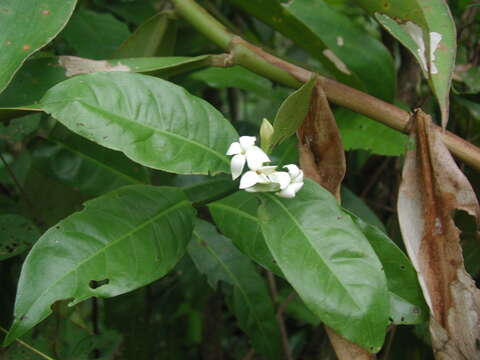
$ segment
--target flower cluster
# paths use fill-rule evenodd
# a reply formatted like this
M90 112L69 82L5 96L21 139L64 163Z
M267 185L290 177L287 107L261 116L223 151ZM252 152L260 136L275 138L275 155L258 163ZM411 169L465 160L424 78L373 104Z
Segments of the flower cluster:
M241 176L239 188L249 192L276 192L276 195L286 198L293 198L303 185L303 171L293 164L284 166L288 172L282 171L277 171L277 166L264 166L271 161L267 154L261 149L255 145L256 138L248 136L241 136L238 142L233 142L227 151L227 155L233 156L231 160L231 167L232 179L234 180ZM246 163L249 170L242 174Z

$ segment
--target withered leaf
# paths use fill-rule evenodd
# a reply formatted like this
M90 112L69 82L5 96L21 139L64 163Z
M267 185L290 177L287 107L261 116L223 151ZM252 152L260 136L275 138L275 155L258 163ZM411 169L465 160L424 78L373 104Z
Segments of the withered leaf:
M443 135L440 129L432 125L429 116L419 110L414 115L411 136L416 142L416 147L407 153L404 165L398 201L398 213L402 235L409 255L417 271L424 295L431 312L430 325L432 344L436 359L480 359L480 292L465 269L459 237L460 233L453 220L454 210L462 210L476 218L477 224L480 217L480 209L474 192L467 179L457 166L443 142Z
M340 197L340 186L344 176L346 167L345 156L338 128L330 107L326 96L318 81L312 93L312 97L309 111L305 120L298 131L299 145L299 158L300 166L303 170L306 177L310 178L321 185L333 194L339 199Z

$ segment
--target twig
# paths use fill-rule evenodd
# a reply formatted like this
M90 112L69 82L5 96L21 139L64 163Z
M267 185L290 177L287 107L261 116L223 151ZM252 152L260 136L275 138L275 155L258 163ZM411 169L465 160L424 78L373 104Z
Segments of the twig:
M390 353L395 335L396 334L397 326L393 325L386 344L385 347L384 356L383 354L382 360L388 360L389 358Z
M308 70L292 64L272 55L240 38L232 33L193 0L171 0L175 6L177 13L204 35L223 49L230 51L230 56L227 61L229 66L240 65L260 75L287 86L297 88L312 77L313 73ZM398 131L407 132L407 127L411 114L403 109L333 80L319 76L321 84L329 100L384 124ZM446 145L453 154L480 171L480 149L472 144L450 132L442 130L444 135L443 139Z
M15 340L20 344L31 351L42 357L47 360L54 360L56 359L52 358L49 356L36 349L30 345L23 341L17 338ZM2 327L0 325L0 331L4 332L6 335L8 332L8 331Z
M276 313L276 318L280 331L283 351L286 360L293 360L291 353L288 339L288 335L285 324L283 316L283 311L279 311L281 307L279 307ZM267 278L271 295L274 304L277 304L278 300L278 292L275 277L272 272L266 270Z

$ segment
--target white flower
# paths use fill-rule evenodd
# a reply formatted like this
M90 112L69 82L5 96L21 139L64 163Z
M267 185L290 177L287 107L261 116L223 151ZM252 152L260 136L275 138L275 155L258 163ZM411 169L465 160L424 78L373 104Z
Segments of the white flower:
M263 166L255 170L248 171L241 177L239 189L244 189L249 192L275 191L280 189L280 186L276 183L272 183L270 176L275 172L276 166Z
M234 180L240 176L246 163L250 169L254 171L262 167L264 163L270 161L269 157L259 147L255 146L256 137L242 136L239 141L231 144L227 152L227 155L234 155L231 161L231 167L232 179Z
M280 185L280 191L276 193L277 196L285 198L291 198L295 197L296 193L301 189L304 183L303 180L303 171L293 164L283 166L288 169L288 174L286 173L277 172L271 176L273 181L276 180L272 178L277 176L277 180ZM286 174L289 178L288 183L285 179L284 175L281 175L282 181L278 178L279 174Z

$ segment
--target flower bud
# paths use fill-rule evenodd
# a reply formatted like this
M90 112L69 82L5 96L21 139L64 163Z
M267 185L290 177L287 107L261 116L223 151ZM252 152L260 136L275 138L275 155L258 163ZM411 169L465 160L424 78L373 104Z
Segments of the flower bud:
M274 129L271 123L265 118L264 118L261 125L260 130L260 135L261 147L267 154L270 150L272 137L273 137Z

